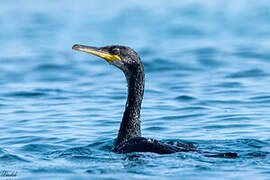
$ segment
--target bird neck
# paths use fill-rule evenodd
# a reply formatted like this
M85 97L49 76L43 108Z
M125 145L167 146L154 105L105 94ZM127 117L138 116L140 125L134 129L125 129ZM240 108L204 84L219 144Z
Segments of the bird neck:
M142 64L139 69L138 67L131 75L126 75L128 86L128 94L125 111L123 117L115 146L119 145L123 142L127 141L132 138L141 136L140 117L140 112L144 91L144 85L145 77L144 72Z

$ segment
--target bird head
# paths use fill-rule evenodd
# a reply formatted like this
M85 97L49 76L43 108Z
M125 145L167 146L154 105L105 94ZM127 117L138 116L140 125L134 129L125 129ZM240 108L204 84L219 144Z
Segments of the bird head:
M117 67L123 71L126 75L130 75L142 67L142 63L138 54L132 49L128 47L124 46L116 45L101 47L100 48L89 46L75 44L75 45L71 48L76 50L81 51L95 55L100 57L104 59L109 63Z

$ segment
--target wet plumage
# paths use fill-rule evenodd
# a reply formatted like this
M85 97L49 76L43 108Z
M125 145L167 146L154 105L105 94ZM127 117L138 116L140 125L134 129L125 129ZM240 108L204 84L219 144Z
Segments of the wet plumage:
M73 49L93 54L98 56L104 59L111 64L117 67L123 71L127 81L128 87L128 94L125 109L121 123L117 139L113 151L119 153L144 152L151 152L161 154L168 154L178 152L196 151L199 152L193 144L189 143L177 143L175 144L162 142L152 139L145 138L141 137L140 115L141 105L143 99L145 79L145 76L143 64L138 54L132 49L128 47L116 45L111 46L107 46L99 48L89 46L79 45L74 45ZM219 154L215 154L212 156L220 156L233 155L228 153L223 153Z

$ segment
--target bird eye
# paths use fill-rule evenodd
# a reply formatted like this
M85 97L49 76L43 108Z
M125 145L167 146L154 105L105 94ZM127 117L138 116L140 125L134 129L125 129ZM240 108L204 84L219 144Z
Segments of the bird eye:
M119 55L119 53L120 53L118 49L113 49L112 52L113 55Z

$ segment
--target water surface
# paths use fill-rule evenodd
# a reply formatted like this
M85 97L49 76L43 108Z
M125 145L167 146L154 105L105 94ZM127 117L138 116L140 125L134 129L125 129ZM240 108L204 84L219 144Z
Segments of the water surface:
M268 1L223 1L216 2L184 1L157 1L151 0L146 2L134 1L71 1L1 1L0 6L0 36L1 42L0 65L0 130L0 173L16 173L11 179L96 179L180 179L268 179L270 174L270 115L269 111L270 105L270 31L270 6ZM210 158L198 153L179 153L168 155L161 155L150 153L137 153L126 155L112 153L114 139L116 138L126 99L126 82L122 72L97 57L70 50L75 43L97 46L119 44L131 46L140 54L145 67L146 77L145 93L141 115L143 136L165 141L177 141L182 140L194 143L200 150L215 152L238 152L239 158Z

